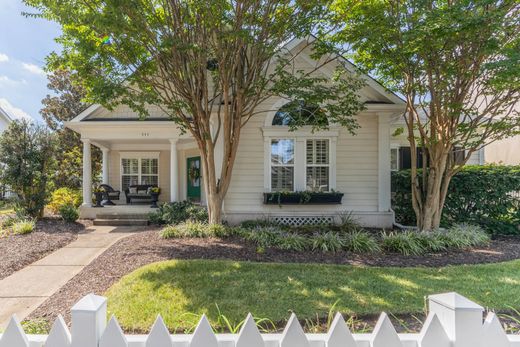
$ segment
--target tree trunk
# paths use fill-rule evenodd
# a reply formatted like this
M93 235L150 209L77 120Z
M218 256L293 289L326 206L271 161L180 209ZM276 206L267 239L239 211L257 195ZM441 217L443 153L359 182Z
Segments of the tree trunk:
M443 206L447 193L449 184L451 180L451 176L447 169L447 164L450 152L442 149L437 148L431 155L430 166L422 169L427 171L422 176L423 181L419 185L417 171L412 169L411 181L412 179L412 191L413 207L416 215L417 223L417 227L422 231L429 231L437 229L440 227ZM440 154L434 155L440 151Z

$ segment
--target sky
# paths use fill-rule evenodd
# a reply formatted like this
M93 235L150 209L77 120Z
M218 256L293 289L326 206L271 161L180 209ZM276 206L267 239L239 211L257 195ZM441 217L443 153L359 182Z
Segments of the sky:
M23 11L35 13L34 9L24 6L21 0L0 0L0 106L13 118L30 117L38 121L42 121L39 111L41 107L41 101L46 95L51 93L47 88L47 80L43 68L45 64L45 57L53 51L59 51L59 45L53 40L60 35L60 29L58 25L43 19L27 18L22 15Z

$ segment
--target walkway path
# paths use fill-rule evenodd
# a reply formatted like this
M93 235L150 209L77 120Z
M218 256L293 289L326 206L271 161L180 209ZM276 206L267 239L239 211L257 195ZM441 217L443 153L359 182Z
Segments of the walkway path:
M86 231L79 234L77 240L5 278L0 281L0 329L5 328L11 315L16 314L19 319L23 319L91 262L117 241L144 228L131 227L91 226Z

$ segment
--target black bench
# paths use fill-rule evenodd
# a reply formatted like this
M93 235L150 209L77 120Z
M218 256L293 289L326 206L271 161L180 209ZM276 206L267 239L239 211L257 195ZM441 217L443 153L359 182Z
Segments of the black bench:
M136 201L147 202L152 200L151 189L158 186L156 185L130 185L125 191L126 200L127 204L131 204L131 203Z

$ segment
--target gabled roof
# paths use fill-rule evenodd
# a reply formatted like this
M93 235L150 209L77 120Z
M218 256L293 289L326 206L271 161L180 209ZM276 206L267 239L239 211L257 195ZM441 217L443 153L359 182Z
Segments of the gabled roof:
M359 69L349 60L340 54L338 53L334 53L335 57L340 64L348 71L353 73L360 74L368 86L388 101L382 101L370 100L366 102L366 104L375 106L380 105L404 105L405 101L396 94L387 89L375 79L367 74L361 73ZM100 121L115 120L110 118L100 119L86 119L102 109L102 105L98 104L92 104L67 123L75 123L90 120ZM318 39L312 35L307 38L294 38L288 41L283 47L288 51L292 51L297 48L300 44L305 43L314 44L312 43ZM333 73L326 67L322 67L322 70L326 71L326 73ZM307 57L307 59L313 59L308 57Z

